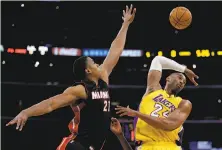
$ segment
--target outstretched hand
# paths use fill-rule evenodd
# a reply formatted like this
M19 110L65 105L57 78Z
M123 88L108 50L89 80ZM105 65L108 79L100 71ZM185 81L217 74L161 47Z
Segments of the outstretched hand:
M200 78L191 70L187 68L186 69L184 73L185 73L185 74L194 85L196 86L199 84L194 80Z
M12 125L17 124L16 129L17 130L21 131L23 128L28 118L28 117L25 112L21 111L23 112L21 112L12 120L8 123L5 125L8 126Z
M115 113L120 115L118 116L122 116L120 117L125 116L135 117L136 115L136 111L132 109L129 108L129 106L125 107L120 106L116 106L118 107L114 109L118 111Z
M135 17L136 12L136 8L133 9L133 5L131 3L130 9L127 5L126 8L127 9L123 10L123 17L122 18L124 22L132 23Z

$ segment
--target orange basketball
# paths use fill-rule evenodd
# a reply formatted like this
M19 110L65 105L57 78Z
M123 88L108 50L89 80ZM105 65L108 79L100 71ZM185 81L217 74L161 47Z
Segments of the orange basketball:
M177 7L173 9L170 14L169 19L170 22L173 27L179 30L182 30L186 28L191 24L192 20L192 15L190 11L188 11L190 10L184 7Z

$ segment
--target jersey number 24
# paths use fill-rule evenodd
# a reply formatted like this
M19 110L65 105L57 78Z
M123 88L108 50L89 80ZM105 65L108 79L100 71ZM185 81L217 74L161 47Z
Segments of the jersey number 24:
M151 116L155 117L159 117L160 116L160 112L163 108L163 106L157 103L155 103L154 108L155 106L155 110L151 112ZM164 111L162 114L162 116L167 117L168 117L168 116L170 112L168 111Z

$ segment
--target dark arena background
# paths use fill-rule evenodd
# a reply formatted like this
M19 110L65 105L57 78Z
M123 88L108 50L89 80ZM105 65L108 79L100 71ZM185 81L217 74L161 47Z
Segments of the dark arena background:
M189 80L184 90L179 94L185 99L189 99L193 105L193 110L184 125L185 131L183 139L183 149L188 150L222 150L222 51L222 2L126 2L57 2L1 2L1 70L2 74L1 85L1 102L2 110L1 114L2 150L55 150L64 136L69 136L68 124L74 115L69 106L43 116L30 118L22 132L15 131L15 126L5 127L6 123L15 117L21 110L52 96L60 93L75 82L72 70L72 63L80 56L90 56L100 64L104 59L111 44L122 24L122 10L132 3L137 9L135 20L129 27L125 49L117 65L110 76L110 82L113 116L116 117L114 108L117 104L137 109L145 90L147 73L152 59L158 55L163 55L189 67L200 77L197 81L200 85L196 88ZM178 32L169 24L169 15L172 9L178 6L184 6L191 11L193 18L192 24L186 29ZM131 117L120 118L125 136L134 148L134 129ZM167 76L171 71L164 71L161 83L163 87ZM115 150L121 150L121 146L115 136L116 144ZM96 117L92 114L88 119Z

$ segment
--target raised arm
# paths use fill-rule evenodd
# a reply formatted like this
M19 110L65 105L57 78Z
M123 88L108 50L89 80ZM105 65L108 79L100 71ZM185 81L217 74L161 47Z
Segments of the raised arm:
M132 13L133 6L131 4L130 10L127 5L126 8L126 10L123 10L123 18L122 16L123 21L124 21L120 30L118 34L112 43L108 54L104 61L102 65L102 67L105 71L107 75L108 76L109 76L115 66L116 65L123 50L125 45L126 37L129 25L133 22L135 15L136 11L135 7Z
M63 93L47 99L26 109L21 111L17 116L6 125L7 126L15 124L17 124L17 125L16 129L21 131L26 122L28 118L34 116L38 116L46 114L51 112L59 108L64 107L73 103L77 100L81 98L86 98L86 95L84 87L81 85L77 85L79 86L71 87L67 88Z
M180 64L175 61L170 59L163 56L156 56L152 61L149 72L148 71L147 82L147 87L146 94L148 94L156 90L157 90L161 89L160 82L159 84L162 75L162 71L163 69L167 69L177 71L183 73L185 73L192 82L196 85L198 85L197 84L194 79L195 76L197 79L197 75L196 75L190 70L185 66Z
M185 121L189 115L192 109L192 105L190 101L186 100L182 100L177 109L171 113L169 115L167 118L163 118L155 117L149 115L143 114L138 111L133 110L128 107L127 108L119 106L119 107L115 109L119 111L117 113L121 115L119 116L124 116L126 115L134 117L137 117L144 121L148 124L156 128L163 129L161 130L171 131L176 129L182 125Z

